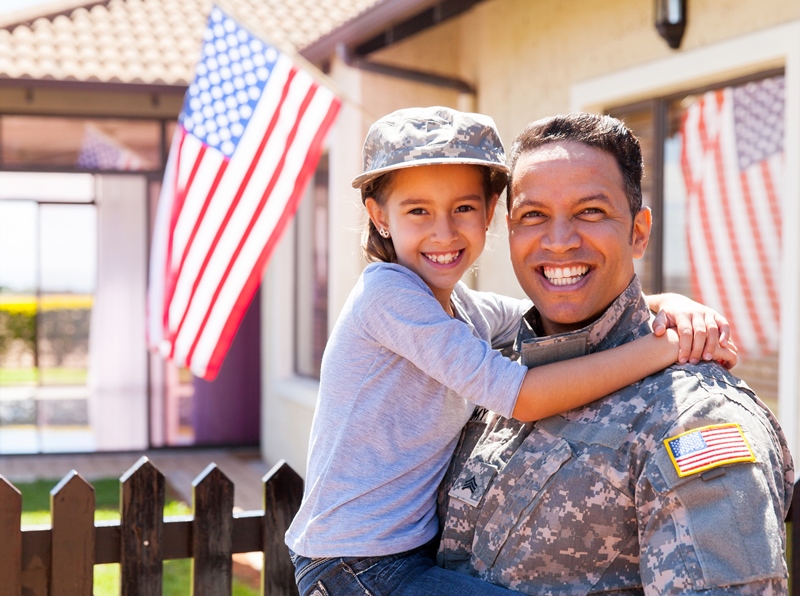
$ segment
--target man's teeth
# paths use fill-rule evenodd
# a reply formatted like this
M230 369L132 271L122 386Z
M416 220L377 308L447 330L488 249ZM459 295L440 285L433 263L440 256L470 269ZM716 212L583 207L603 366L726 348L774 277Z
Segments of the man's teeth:
M544 268L544 276L554 285L571 285L576 283L588 272L589 268L588 266L576 266L574 267L555 268L547 267Z
M453 262L460 255L461 251L454 252L442 254L430 254L424 253L427 258L432 261L442 264L448 264Z

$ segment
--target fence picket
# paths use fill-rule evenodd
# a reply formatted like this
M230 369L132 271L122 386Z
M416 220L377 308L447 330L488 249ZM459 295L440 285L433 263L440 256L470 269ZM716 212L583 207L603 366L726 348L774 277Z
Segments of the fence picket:
M0 542L0 577L4 578L0 586L0 596L21 596L21 581L22 543L21 520L22 500L21 493L6 479L0 474L0 534L3 538Z
M52 520L51 541L51 596L91 596L93 585L93 571L95 559L95 532L94 527L95 495L94 488L73 469L51 491L50 496Z
M121 486L121 550L120 554L121 574L121 596L160 596L162 592L163 565L160 552L162 535L165 494L165 480L163 475L144 455L120 478Z
M192 548L193 559L192 590L193 596L227 596L231 594L233 574L232 555L234 485L213 462L193 482L193 512L194 518Z
M284 535L301 504L303 489L303 479L282 459L263 477L264 489L264 507L263 546L264 559L262 575L262 592L264 596L297 595L298 591L294 579L294 571L284 539Z

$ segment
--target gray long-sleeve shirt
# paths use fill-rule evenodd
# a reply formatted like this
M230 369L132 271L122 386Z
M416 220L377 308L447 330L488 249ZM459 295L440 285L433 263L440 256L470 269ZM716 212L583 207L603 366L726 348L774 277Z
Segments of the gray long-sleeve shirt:
M421 278L403 266L383 263L368 265L351 294L333 330L323 357L319 395L311 434L304 499L285 539L294 552L309 557L354 556L379 556L416 548L437 534L436 493L464 424L477 405L511 415L526 370L492 350L492 344L507 343L515 335L520 317L531 303L470 290L460 283L451 295L456 319L446 313Z

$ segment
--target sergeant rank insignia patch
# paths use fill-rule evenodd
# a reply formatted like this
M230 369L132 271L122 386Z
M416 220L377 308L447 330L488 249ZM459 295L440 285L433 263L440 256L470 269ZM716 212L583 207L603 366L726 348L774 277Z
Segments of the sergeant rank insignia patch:
M740 425L735 423L712 425L689 431L663 441L679 477L683 477L702 472L722 465L741 462L753 462L756 458L741 429Z

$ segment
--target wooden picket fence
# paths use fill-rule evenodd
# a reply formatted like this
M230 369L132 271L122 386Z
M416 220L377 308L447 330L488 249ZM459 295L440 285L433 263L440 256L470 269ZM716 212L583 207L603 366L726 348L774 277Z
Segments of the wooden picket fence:
M22 501L20 492L0 474L0 596L87 596L92 594L94 564L119 563L121 570L121 595L126 596L159 596L162 592L162 562L167 559L192 558L192 593L196 596L231 595L234 553L263 552L262 592L265 596L297 594L293 571L283 536L301 501L303 481L285 462L279 462L263 479L264 511L233 513L233 484L212 462L193 482L193 515L164 519L165 476L144 456L120 478L120 522L94 522L95 500L93 487L74 470L65 476L51 492L51 528L21 530Z
M281 461L263 477L263 511L233 513L233 484L212 462L193 482L193 515L164 519L165 476L144 456L120 478L121 496L119 522L94 522L95 500L93 487L74 470L65 476L51 492L51 528L22 530L20 524L22 501L20 492L0 474L0 596L87 596L92 594L93 565L119 562L121 569L121 595L126 596L159 596L162 592L162 562L168 559L193 558L192 594L196 596L227 596L231 594L233 573L232 553L263 552L262 593L266 596L297 595L292 565L284 541L284 534L299 507L302 496L303 480L287 463ZM800 523L792 524L793 514L800 506L800 485L799 481L787 519L790 578L800 578ZM800 596L800 581L791 581L791 596Z

